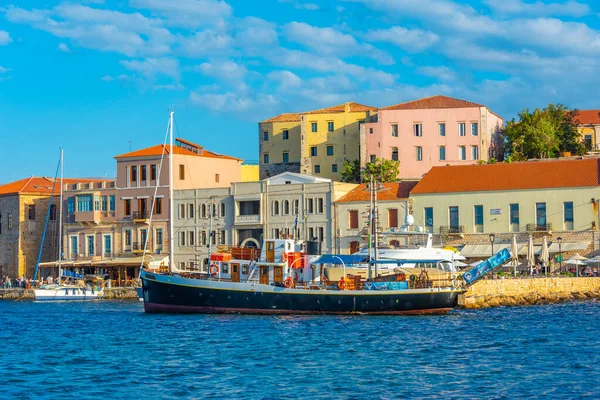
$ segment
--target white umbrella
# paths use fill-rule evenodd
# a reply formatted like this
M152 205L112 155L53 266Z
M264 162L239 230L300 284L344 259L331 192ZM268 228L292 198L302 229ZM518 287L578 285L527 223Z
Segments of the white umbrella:
M470 265L463 262L457 260L457 261L454 262L455 266L460 267L464 267Z
M548 237L544 236L543 239L540 258L545 270L545 274L547 275L549 262L549 252L547 238Z
M535 259L533 242L533 238L530 234L529 239L528 249L527 256L527 263L530 271L530 275L532 275L533 271L533 267L535 263Z
M567 264L572 264L576 265L576 276L579 276L579 266L582 265L586 265L585 261L589 260L588 259L576 253L575 255L564 261Z
M513 259L514 275L515 277L516 275L516 270L518 263L518 249L516 235L513 234L512 238L511 249L511 254Z

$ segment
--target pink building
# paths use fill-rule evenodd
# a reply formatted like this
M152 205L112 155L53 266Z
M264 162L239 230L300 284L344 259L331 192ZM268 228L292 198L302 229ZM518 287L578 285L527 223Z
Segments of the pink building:
M481 160L485 161L495 157L494 143L504 123L503 119L483 105L439 95L383 108L370 115L364 131L361 135L361 165L378 158L400 160L400 168L399 179L420 179L434 166L474 164Z

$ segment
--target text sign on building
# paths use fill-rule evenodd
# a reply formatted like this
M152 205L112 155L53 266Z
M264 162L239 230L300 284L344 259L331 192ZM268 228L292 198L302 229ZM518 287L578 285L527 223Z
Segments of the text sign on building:
M501 215L501 209L490 209L490 215Z

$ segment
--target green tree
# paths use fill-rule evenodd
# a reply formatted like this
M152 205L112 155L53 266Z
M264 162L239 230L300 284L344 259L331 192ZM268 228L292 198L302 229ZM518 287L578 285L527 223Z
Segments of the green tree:
M360 161L356 160L350 161L346 160L344 163L344 168L341 173L341 179L343 182L354 183L360 183L361 179L361 174Z
M359 160L345 161L341 175L341 179L343 182L354 183L366 182L370 181L371 175L376 180L380 182L396 182L399 171L400 161L395 161L384 159L376 159L372 162L367 162L363 170L361 169Z

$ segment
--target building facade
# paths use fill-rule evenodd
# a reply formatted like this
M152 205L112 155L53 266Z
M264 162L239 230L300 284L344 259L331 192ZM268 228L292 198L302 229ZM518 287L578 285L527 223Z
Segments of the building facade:
M340 180L345 161L357 160L360 155L360 129L370 112L375 112L377 108L352 102L318 110L295 114L283 114L259 123L260 178L264 179L286 171L308 174L333 180Z
M209 189L183 190L175 193L176 208L188 210L184 218L174 220L176 236L175 261L179 269L207 271L209 252L216 252L220 247L239 246L261 247L263 239L290 238L305 240L314 239L322 242L322 250L328 252L334 250L334 212L333 203L357 185L335 182L327 179L287 172L258 182L248 182L232 183L228 189Z
M600 151L600 110L579 110L574 120L577 125L577 128L585 144L588 151Z
M420 179L434 166L473 164L496 157L494 144L504 123L503 119L483 105L444 96L434 96L379 109L370 115L362 136L361 151L361 166L377 158L396 160L400 161L399 179Z

